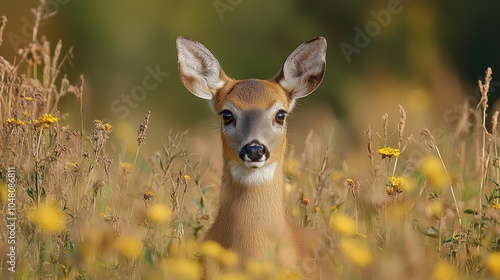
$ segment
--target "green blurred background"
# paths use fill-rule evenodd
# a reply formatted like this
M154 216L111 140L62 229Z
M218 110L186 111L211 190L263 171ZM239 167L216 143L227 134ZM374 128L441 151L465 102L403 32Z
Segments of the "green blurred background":
M79 73L86 77L85 108L86 122L90 127L92 119L103 119L113 124L117 135L124 140L135 132L147 109L152 109L151 126L154 130L149 139L163 140L168 131L202 127L202 134L216 135L217 120L203 101L191 95L181 84L177 74L175 38L180 35L188 36L201 42L215 54L227 74L235 78L268 78L277 73L286 57L302 42L320 36L328 39L327 72L323 83L311 97L301 100L292 120L299 142L310 127L324 128L331 125L342 139L339 143L350 143L358 147L368 124L378 124L383 113L388 112L397 124L398 104L402 104L408 111L409 126L417 129L453 125L461 105L468 97L473 104L477 98L477 81L489 65L493 69L492 100L498 93L500 83L496 83L496 71L500 71L500 1L410 1L381 0L373 1L303 1L295 0L257 1L241 0L189 1L149 0L142 1L120 0L49 0L45 13L50 19L43 22L39 33L46 36L53 46L61 38L64 52L74 45L72 64L64 67L71 82L77 83ZM36 1L1 0L0 13L9 19L0 53L11 62L23 42L30 39ZM138 99L125 100L142 84L149 68L163 72L156 86ZM76 112L77 105L73 97L66 97L63 103L62 112ZM341 44L358 49L347 58L342 50ZM76 123L77 114L72 114L67 121ZM368 35L362 40L359 30ZM492 109L500 107L493 103Z

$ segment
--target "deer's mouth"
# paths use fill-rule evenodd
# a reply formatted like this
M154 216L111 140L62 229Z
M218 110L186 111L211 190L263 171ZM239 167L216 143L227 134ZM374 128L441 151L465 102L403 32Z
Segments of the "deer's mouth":
M259 161L249 161L245 160L243 161L245 166L249 168L259 168L265 165L266 159Z

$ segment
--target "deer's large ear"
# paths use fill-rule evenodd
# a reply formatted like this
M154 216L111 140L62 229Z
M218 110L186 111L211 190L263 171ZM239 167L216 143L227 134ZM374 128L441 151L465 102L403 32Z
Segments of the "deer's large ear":
M178 57L178 71L182 82L187 89L196 96L203 99L211 100L218 89L222 88L225 84L227 78L222 70L218 61L210 51L200 43L189 38L185 37L178 37L176 40L176 45Z
M320 37L302 44L287 58L280 72L275 79L281 86L286 91L289 93L292 100L306 96L313 92L318 87L322 80L326 69L326 55L327 43L325 38Z

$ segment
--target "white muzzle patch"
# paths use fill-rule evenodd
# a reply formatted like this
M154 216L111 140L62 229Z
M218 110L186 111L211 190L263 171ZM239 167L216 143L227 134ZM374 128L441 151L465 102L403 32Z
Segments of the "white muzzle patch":
M262 185L272 180L275 173L276 163L265 165L265 161L252 162L244 161L246 166L242 166L234 162L230 163L230 170L232 178L236 181L248 186Z

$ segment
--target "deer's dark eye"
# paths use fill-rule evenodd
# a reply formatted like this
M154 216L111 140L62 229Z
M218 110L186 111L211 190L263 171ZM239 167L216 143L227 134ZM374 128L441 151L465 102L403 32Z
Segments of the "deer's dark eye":
M222 120L224 124L228 124L232 122L234 119L232 112L228 110L222 110L220 113Z
M282 110L279 110L276 115L275 118L276 122L280 124L283 124L286 117L286 111Z

